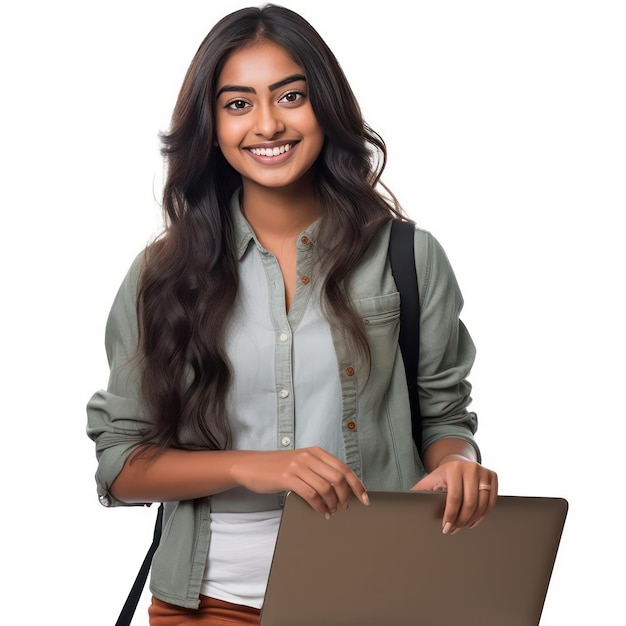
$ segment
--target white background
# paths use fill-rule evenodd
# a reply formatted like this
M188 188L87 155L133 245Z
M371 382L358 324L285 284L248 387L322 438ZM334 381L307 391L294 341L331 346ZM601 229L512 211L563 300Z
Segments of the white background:
M390 159L385 178L411 216L440 239L454 266L467 302L463 317L479 349L472 380L484 463L498 471L503 494L560 496L569 499L570 510L541 624L623 624L624 480L624 252L621 216L626 208L626 9L622 1L384 1L293 1L287 4L310 20L336 53L371 125L386 139ZM202 38L218 18L245 3L222 1L5 2L0 19L2 182L2 419L2 583L4 607L28 624L42 623L46 614L53 623L113 625L150 541L156 508L104 509L96 502L93 445L84 434L86 401L108 379L103 337L106 316L117 287L133 257L159 229L162 170L156 133L166 128L185 71ZM145 595L135 623L145 623Z

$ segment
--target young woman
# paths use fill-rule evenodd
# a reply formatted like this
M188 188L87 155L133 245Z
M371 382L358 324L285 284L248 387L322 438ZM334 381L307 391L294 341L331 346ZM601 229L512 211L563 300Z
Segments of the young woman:
M403 216L392 194L379 190L386 154L383 141L364 123L357 103L335 58L317 32L299 15L278 6L243 9L223 18L204 39L186 75L163 146L168 169L163 199L166 222L165 232L136 259L116 296L107 325L106 344L112 372L107 391L96 392L88 404L89 436L95 440L99 463L96 477L100 501L107 506L167 502L163 538L153 562L151 624L196 624L257 623L281 513L281 493L294 490L322 515L340 514L353 496L367 506L367 490L445 489L448 493L441 531L448 534L478 523L495 504L498 476L480 464L474 437L477 416L467 411L471 391L466 379L474 359L474 346L458 316L463 302L443 249L429 233L415 229L415 251L421 303L420 402L423 415L423 443L420 450L413 444L406 381L398 344L399 297L387 259L390 222Z

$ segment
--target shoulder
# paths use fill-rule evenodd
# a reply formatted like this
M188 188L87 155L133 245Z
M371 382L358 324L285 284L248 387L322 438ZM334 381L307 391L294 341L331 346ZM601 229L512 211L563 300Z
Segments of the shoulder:
M420 301L422 309L430 303L447 301L449 304L454 303L453 307L458 310L462 307L463 300L453 268L442 244L430 231L416 227L414 241L415 259L419 290Z
M412 222L408 222L404 227L403 237L398 237L391 240L392 223L388 225L384 239L386 247L395 246L410 245L410 238L406 230L413 229L413 250L421 305L435 298L442 298L444 294L455 299L461 298L455 276L447 255L442 245L432 232L418 226ZM409 256L405 255L404 262L408 262Z

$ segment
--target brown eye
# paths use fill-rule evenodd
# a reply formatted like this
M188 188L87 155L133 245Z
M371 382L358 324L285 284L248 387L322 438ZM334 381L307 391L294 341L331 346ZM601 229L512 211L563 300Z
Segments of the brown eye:
M227 104L225 108L235 111L242 111L251 105L245 100L241 99L237 99L231 101Z
M289 103L289 104L298 102L304 98L305 94L301 92L297 91L290 91L282 96L279 100L279 102L284 103Z

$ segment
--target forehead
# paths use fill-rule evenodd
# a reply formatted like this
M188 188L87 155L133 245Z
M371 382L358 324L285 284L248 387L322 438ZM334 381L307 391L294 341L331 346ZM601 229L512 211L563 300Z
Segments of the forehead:
M303 68L295 62L289 53L282 46L266 40L262 40L241 48L231 54L226 61L218 78L218 89L226 85L256 86L265 88L269 85L276 82L289 75L298 73L304 74Z

